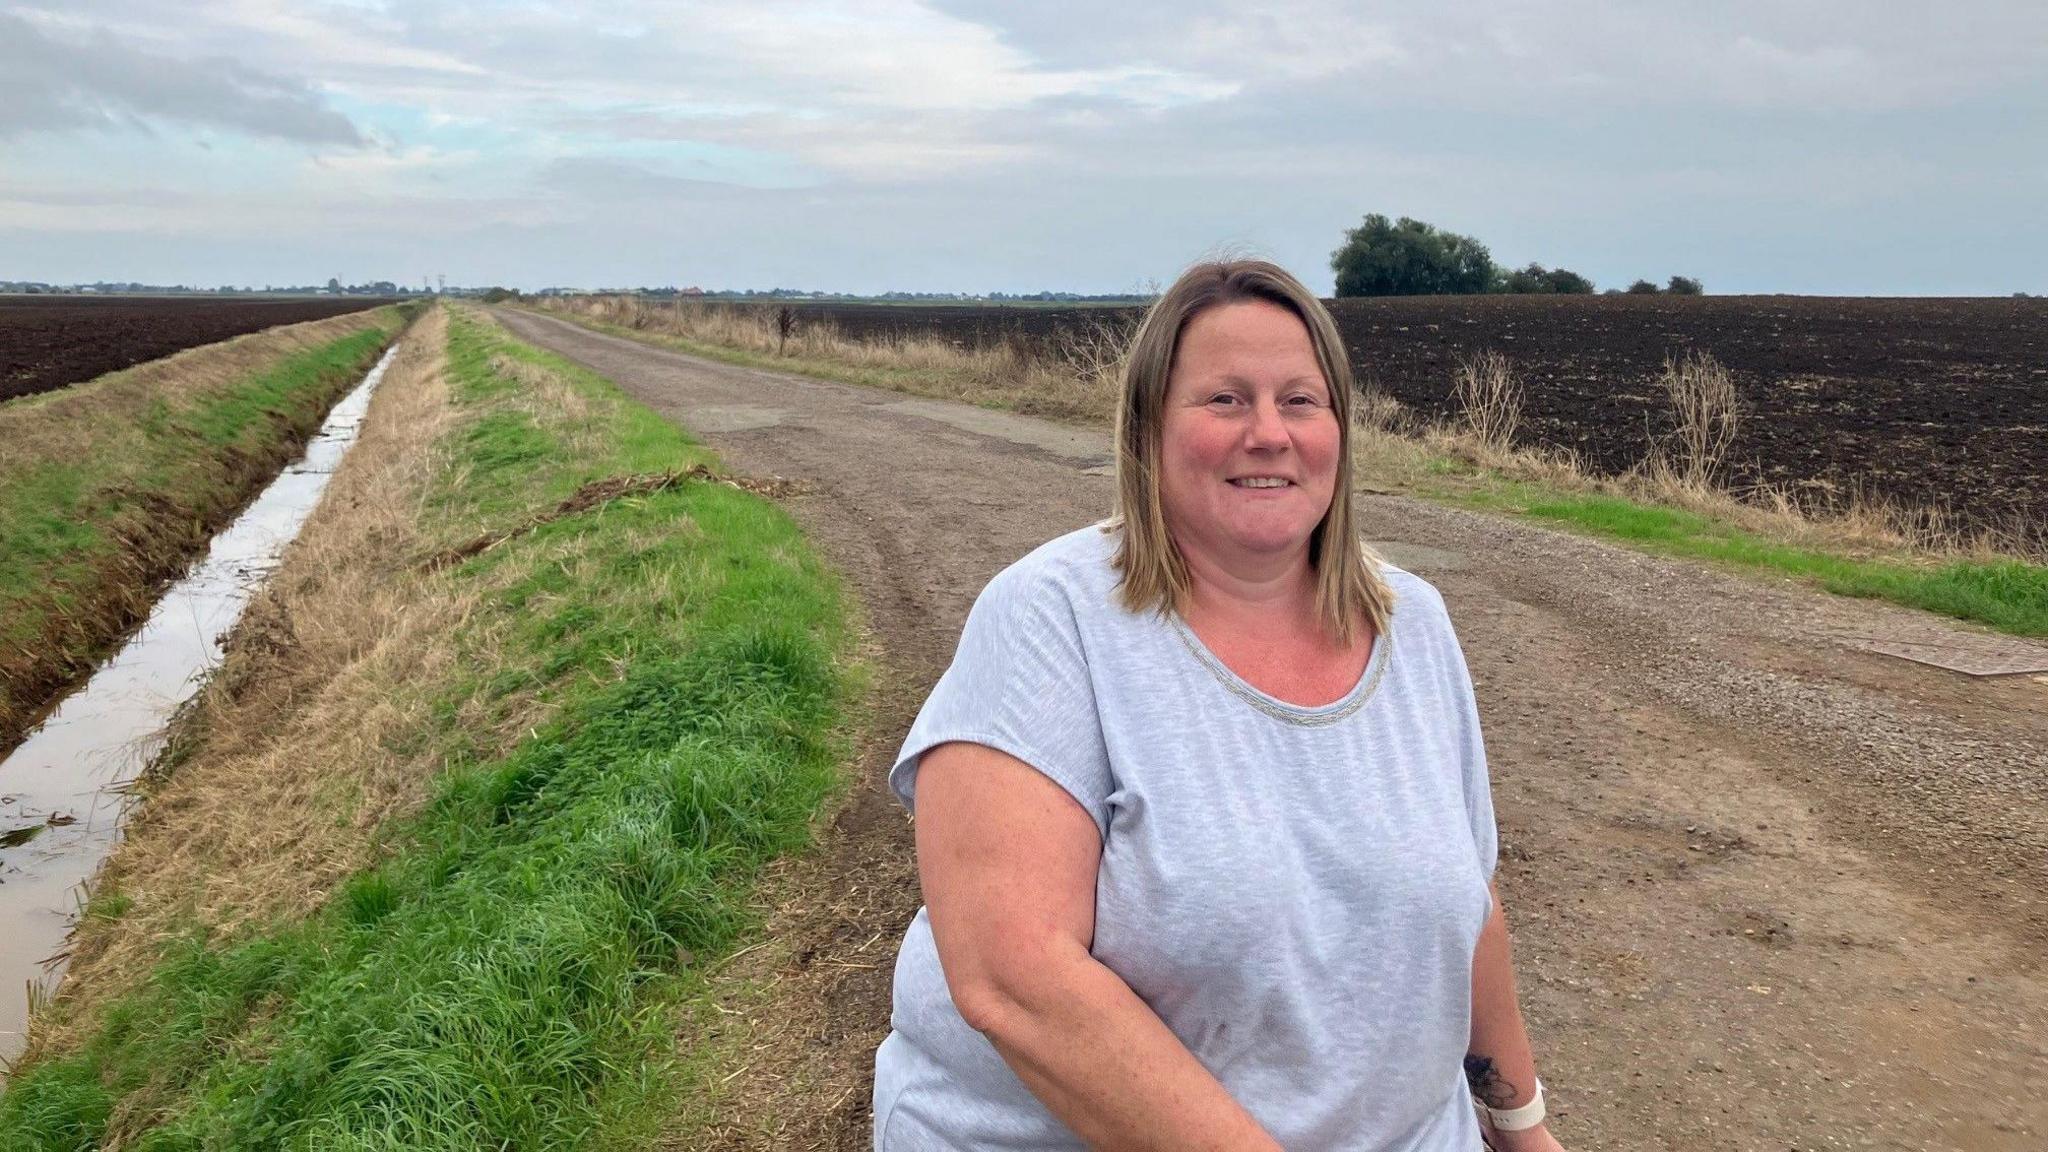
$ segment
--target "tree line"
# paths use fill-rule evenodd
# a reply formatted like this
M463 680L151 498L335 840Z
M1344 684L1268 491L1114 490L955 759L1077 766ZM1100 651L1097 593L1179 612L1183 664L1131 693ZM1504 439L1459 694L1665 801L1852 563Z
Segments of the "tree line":
M1591 294L1597 290L1591 279L1565 268L1548 268L1533 262L1517 270L1496 266L1487 247L1477 240L1405 216L1393 221L1381 214L1368 214L1359 227L1347 230L1345 243L1331 255L1337 297L1505 293L1510 294ZM1662 287L1640 278L1625 289L1608 289L1607 294L1649 294L1702 295L1704 286L1696 279L1676 274Z

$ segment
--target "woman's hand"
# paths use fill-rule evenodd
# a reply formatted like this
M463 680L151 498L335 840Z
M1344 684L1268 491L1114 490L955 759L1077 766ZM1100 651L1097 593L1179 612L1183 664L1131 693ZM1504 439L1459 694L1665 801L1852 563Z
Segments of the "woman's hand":
M1532 1128L1509 1132L1497 1130L1481 1122L1482 1135L1488 1147L1496 1152L1563 1152L1562 1145L1549 1133L1545 1124L1539 1124Z

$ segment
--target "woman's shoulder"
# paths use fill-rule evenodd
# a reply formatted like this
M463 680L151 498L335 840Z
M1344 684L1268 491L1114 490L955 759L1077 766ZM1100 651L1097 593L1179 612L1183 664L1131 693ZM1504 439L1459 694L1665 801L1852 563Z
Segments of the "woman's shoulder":
M1419 576L1384 560L1379 560L1378 570L1394 594L1397 605L1404 599L1419 599L1426 605L1435 610L1442 610L1443 602L1440 592L1430 582Z
M1106 521L1084 527L1046 541L996 574L985 588L981 596L1029 600L1064 599L1078 608L1101 602L1116 580L1112 562L1118 539Z
M1419 576L1382 560L1379 571L1393 595L1393 619L1398 627L1434 630L1450 628L1449 614L1441 593L1433 584Z

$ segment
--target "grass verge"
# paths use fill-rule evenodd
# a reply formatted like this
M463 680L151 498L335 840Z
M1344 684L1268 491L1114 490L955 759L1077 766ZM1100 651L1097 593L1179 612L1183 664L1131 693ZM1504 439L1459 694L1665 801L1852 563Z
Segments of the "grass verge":
M68 388L0 403L0 664L0 750L12 746L30 718L55 690L84 673L148 609L160 581L180 569L296 453L405 321L401 309L390 307L263 332L195 349Z
M677 302L656 306L628 297L579 297L542 299L540 307L596 329L728 363L798 373L824 379L970 403L1070 421L1107 422L1113 416L1114 382L1129 333L1107 318L1043 347L1010 341L981 346L959 345L935 336L906 335L868 341L847 337L828 320L806 315L786 339L776 328L773 309L755 306Z
M67 985L38 1027L45 1040L0 1099L0 1131L35 1149L281 1147L424 1148L642 1146L680 1078L671 1022L688 1014L701 969L748 930L756 870L807 839L814 813L838 783L843 706L857 686L838 589L777 506L715 479L640 485L620 480L717 465L677 430L588 372L513 342L486 319L460 312L447 325L446 356L386 380L357 453L406 514L395 523L378 501L328 497L309 523L328 543L288 553L276 602L239 639L171 772L153 786L135 834L173 846L221 835L240 844L167 881L151 868L113 868L97 893L119 892L88 931L127 938L124 947L82 940L111 994ZM348 825L348 850L373 865L324 875L281 902L254 857L275 803L254 787L268 772L314 778L296 794L306 827ZM369 438L428 428L415 453ZM373 718L374 741L347 739L350 716ZM449 564L436 560L482 537L497 542ZM224 886L246 894L222 907L206 895ZM361 631L330 638L317 622Z
M1467 506L1520 514L1593 536L1616 540L1656 553L1796 577L1837 595L1881 599L1989 626L2018 636L2048 636L2048 568L2014 559L1950 560L1941 563L1846 556L1783 543L1685 509L1656 506L1607 494L1550 490L1531 485L1501 480L1445 497Z
M1363 394L1354 458L1357 480L1370 489L1532 519L1648 551L1797 579L1835 594L1886 600L2024 636L2048 636L2048 568L2036 556L1943 531L1940 517L1856 501L1835 514L1817 514L1778 494L1746 501L1714 488L1700 474L1682 478L1659 460L1620 478L1591 475L1566 454L1512 449L1500 427L1513 421L1496 406L1469 405L1485 416L1472 427L1416 426L1389 397ZM721 360L1101 425L1110 420L1122 333L1103 328L1041 354L1013 345L967 350L930 337L861 343L820 324L798 331L780 356L771 310L695 304L654 306L623 296L541 300L541 309L606 332ZM1492 375L1506 380L1511 366L1501 360Z

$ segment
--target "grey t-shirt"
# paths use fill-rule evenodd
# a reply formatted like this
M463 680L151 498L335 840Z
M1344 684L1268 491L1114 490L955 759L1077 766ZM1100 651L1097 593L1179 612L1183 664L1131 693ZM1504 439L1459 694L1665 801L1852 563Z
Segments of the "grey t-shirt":
M911 806L921 753L948 740L980 743L1013 755L1057 782L1091 815L1102 837L1092 955L1123 978L1240 1104L1290 1151L1461 1152L1482 1147L1461 1068L1469 1037L1471 959L1489 910L1496 837L1480 730L1469 676L1439 594L1419 577L1388 567L1396 609L1359 682L1343 700L1310 709L1271 698L1228 671L1176 617L1127 611L1115 600L1114 537L1095 525L1050 541L993 578L972 608L952 663L925 703L890 775L891 787ZM1084 1147L955 1010L923 909L910 924L894 971L893 1031L876 1053L875 1148L888 1152L934 1149L1059 1149Z

